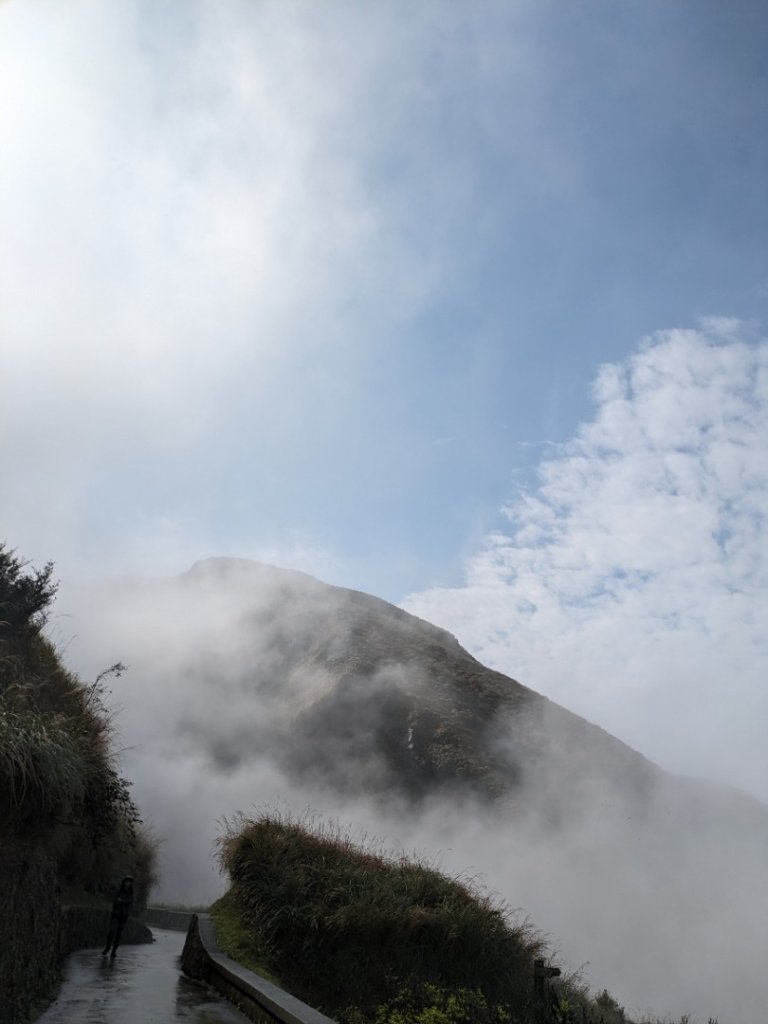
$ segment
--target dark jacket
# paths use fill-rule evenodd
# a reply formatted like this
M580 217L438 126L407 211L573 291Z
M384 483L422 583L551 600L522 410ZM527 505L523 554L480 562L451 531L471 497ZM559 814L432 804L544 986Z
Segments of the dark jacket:
M113 899L112 911L112 915L124 921L129 917L133 903L133 880L132 876L126 876L122 881Z

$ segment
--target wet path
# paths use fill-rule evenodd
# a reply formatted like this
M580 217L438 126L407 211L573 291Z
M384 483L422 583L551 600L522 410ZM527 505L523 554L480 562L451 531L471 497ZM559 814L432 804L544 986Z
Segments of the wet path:
M100 949L81 950L69 956L64 964L64 980L57 999L37 1020L36 1024L178 1024L249 1024L247 1018L214 992L180 973L179 960L185 937L184 933L153 929L156 940L152 945L120 946L115 960L100 956Z

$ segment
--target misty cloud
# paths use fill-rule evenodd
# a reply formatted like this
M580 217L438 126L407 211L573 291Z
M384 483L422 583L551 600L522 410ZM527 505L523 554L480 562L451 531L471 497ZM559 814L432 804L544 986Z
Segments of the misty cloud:
M510 529L489 535L478 552L467 560L465 587L432 590L409 597L404 607L449 629L485 663L525 680L527 684L600 724L669 769L724 779L765 799L768 759L762 724L768 719L766 621L768 477L768 344L749 340L746 326L721 320L706 323L700 331L667 331L653 337L625 362L602 366L594 384L595 416L539 466L537 485L514 498L504 510Z
M2 514L15 543L27 552L47 550L55 534L59 566L178 568L205 554L208 523L231 517L218 492L242 501L232 479L253 474L247 485L252 530L265 501L292 472L307 472L317 442L332 446L342 413L360 430L360 391L390 349L400 325L420 312L458 260L446 239L462 231L473 189L470 164L442 151L441 111L424 85L418 59L441 12L429 4L406 26L388 4L364 13L348 3L321 15L309 4L192 1L172 11L135 1L60 6L41 0L0 7L0 74L8 101L0 111L3 136L0 278L4 298L0 326L5 341L0 425L17 439L2 448ZM451 82L456 65L472 67L460 35L447 36L435 84ZM248 554L287 544L276 527L247 540ZM499 53L472 72L480 92ZM381 161L403 166L403 174L382 174ZM297 509L286 532L306 527ZM412 140L429 136L434 148L411 146ZM488 44L472 38L472 53Z

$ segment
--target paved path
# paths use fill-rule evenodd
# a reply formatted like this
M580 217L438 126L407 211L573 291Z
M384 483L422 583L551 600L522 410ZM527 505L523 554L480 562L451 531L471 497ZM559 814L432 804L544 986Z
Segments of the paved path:
M179 958L185 937L184 933L152 929L156 942L150 945L121 946L114 961L100 955L100 949L81 950L69 956L64 964L64 981L57 999L38 1019L37 1024L177 1024L249 1024L246 1017L210 989L180 973Z

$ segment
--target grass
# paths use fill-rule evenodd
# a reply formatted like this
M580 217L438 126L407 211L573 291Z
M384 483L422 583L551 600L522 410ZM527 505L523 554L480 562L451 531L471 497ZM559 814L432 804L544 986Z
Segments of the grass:
M136 877L136 909L140 909L154 878L155 842L142 828L137 809L130 797L129 783L120 776L113 750L112 716L106 705L104 679L123 670L118 663L88 686L67 671L41 630L57 586L51 582L52 565L36 573L0 543L0 893L8 922L0 948L0 1020L25 1021L51 996L58 975L59 909L62 903L74 902L99 907L110 906L117 879L126 872Z
M467 880L447 877L419 859L393 858L356 846L348 835L331 826L316 827L266 811L255 819L240 818L219 840L219 857L233 884L222 902L225 917L237 921L232 933L233 946L241 941L273 975L283 979L292 992L338 1019L352 1022L373 1020L382 1007L397 1007L398 1000L415 1013L415 1003L442 993L467 1000L476 992L493 1015L496 1007L512 1016L529 1011L534 959L544 954L544 942L528 924L517 922L507 908Z
M227 893L211 907L219 945L229 956L344 1024L632 1024L631 1018L606 989L595 995L573 974L549 983L544 1000L537 1000L532 991L535 959L550 961L544 939L526 922L520 922L506 906L471 880L447 877L419 858L385 856L379 850L356 842L338 827L265 810L250 818L243 816L226 823L218 844L219 862L232 882ZM637 1024L663 1024L646 1018ZM695 1024L686 1017L679 1024Z
M16 692L5 690L0 695L0 791L3 795L7 818L18 821L30 817L47 818L53 814L68 815L84 799L87 771L81 742L70 720L59 714L42 711L30 705Z
M210 910L217 942L222 951L243 966L276 985L282 988L287 987L270 966L267 954L260 944L258 933L245 923L233 898L228 893L211 906Z
M64 668L57 653L42 633L48 607L56 591L50 564L39 572L32 571L0 542L0 818L4 825L1 843L7 850L27 846L52 856L59 866L61 885L106 897L117 882L115 876L129 872L137 878L137 901L140 906L154 881L155 843L142 828L138 811L130 796L129 783L120 776L113 751L112 715L106 705L105 679L124 670L119 662L88 685Z

